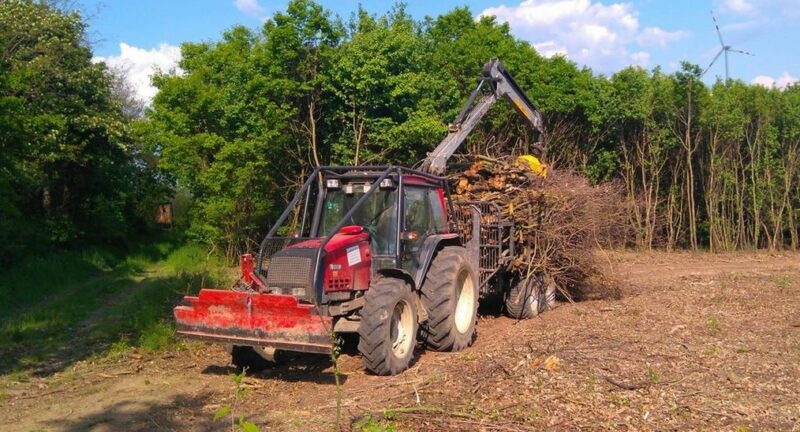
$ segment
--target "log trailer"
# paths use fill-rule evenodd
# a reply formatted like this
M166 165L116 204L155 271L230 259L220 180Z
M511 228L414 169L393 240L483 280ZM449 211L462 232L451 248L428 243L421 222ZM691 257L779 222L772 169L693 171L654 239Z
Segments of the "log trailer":
M173 310L178 335L229 345L234 366L256 370L267 366L277 352L331 353L334 334L358 333L358 348L366 368L377 375L394 375L410 367L418 341L433 350L454 351L466 348L474 341L479 299L491 293L505 294L507 309L524 318L536 313L544 305L540 290L530 288L531 281L509 276L508 266L514 255L512 224L501 219L499 208L491 203L451 201L445 172L448 160L491 107L501 98L507 99L538 133L542 128L541 114L497 59L484 65L483 76L441 143L424 159L419 170L398 166L319 167L312 172L260 244L257 256L246 254L239 257L243 283L233 290L202 289L197 296L188 296Z

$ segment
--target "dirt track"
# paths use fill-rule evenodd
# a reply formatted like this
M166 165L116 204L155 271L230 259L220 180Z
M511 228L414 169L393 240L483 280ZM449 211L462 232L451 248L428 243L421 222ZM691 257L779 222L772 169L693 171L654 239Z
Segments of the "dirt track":
M800 430L800 254L621 254L610 256L623 280L622 297L565 304L535 320L519 322L503 317L485 316L480 319L476 345L460 353L422 352L412 369L394 378L365 375L355 354L341 356L343 427L362 424L368 416L403 430L534 430L617 429ZM191 343L186 350L157 355L127 352L120 359L78 363L66 372L16 383L13 377L0 377L5 396L0 397L0 430L223 430L231 424L210 420L217 407L232 401L233 385L225 352L220 347ZM301 356L289 364L245 379L249 394L236 410L265 430L333 430L335 426L336 387L325 357Z

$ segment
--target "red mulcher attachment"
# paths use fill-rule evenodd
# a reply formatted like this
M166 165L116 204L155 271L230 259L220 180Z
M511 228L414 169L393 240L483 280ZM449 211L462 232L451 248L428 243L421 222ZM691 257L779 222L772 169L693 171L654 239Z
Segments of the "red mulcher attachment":
M288 295L259 293L251 291L239 291L208 289L202 289L198 296L187 296L183 298L188 305L177 306L174 310L177 333L192 338L238 345L263 346L292 351L316 353L330 353L331 345L329 332L332 327L332 317L318 315L313 304L300 304L295 297ZM242 269L250 268L244 272L245 279L251 278L252 258L242 256Z

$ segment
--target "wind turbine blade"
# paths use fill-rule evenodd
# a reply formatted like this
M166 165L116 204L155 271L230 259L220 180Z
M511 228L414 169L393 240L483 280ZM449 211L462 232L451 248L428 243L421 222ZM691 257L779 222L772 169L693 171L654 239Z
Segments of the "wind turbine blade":
M717 54L712 61L705 70L701 73L701 77L705 75L705 74L713 65L723 52L724 51L726 50L722 49L717 53Z
M711 13L712 19L714 23L719 40L722 46L725 47L725 44L723 40L719 26L715 17L713 14L713 10Z
M750 56L755 56L755 55L749 52L741 50L735 49L730 49L729 47L729 51L730 51L743 54Z

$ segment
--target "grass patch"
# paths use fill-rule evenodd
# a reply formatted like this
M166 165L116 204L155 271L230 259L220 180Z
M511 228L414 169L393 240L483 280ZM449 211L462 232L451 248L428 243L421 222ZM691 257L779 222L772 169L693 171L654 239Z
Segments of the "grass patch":
M11 382L22 383L26 383L30 381L30 375L25 371L15 371L10 373L6 376L7 380Z
M37 368L51 364L69 365L77 360L102 353L112 358L120 358L129 347L138 347L147 351L159 351L172 346L174 338L171 310L184 294L195 292L204 284L208 286L228 286L230 277L223 260L207 253L198 245L179 245L179 238L166 236L131 245L126 254L102 249L54 254L53 260L34 258L0 275L0 299L8 300L0 303L0 373Z
M130 345L124 340L123 340L112 343L107 352L106 357L112 360L116 360L120 359L127 350L130 349Z
M650 382L654 384L658 384L660 381L660 377L659 373L655 369L649 368L648 367L647 373L647 377Z
M708 329L710 333L716 334L720 332L720 325L718 320L716 316L714 315L709 315L706 322L707 326Z
M381 420L377 420L370 416L367 416L366 418L360 421L355 424L355 430L358 430L362 432L396 432L397 428L395 424L388 420L383 419Z
M779 287L783 290L787 290L793 287L794 283L794 282L791 276L787 275L782 275L782 276L776 279L776 282Z
M146 351L153 352L160 351L168 347L174 339L175 331L174 327L171 322L160 321L149 326L142 331L139 340L139 346Z

